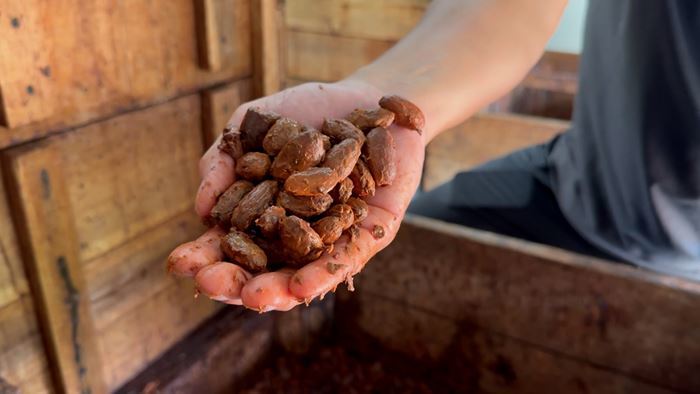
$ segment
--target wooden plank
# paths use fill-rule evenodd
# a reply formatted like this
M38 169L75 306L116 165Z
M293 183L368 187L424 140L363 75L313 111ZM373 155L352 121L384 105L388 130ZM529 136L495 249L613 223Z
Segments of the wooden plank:
M288 30L286 36L287 45L286 58L287 67L286 74L289 78L296 79L322 81L335 81L346 77L360 67L369 63L378 57L393 45L393 41L386 41L351 38Z
M700 315L695 312L700 306L700 283L685 280L575 254L549 247L423 218L410 216L406 219L395 241L372 261L355 282L359 292L379 296L496 333L639 380L675 390L694 392L700 391L700 377L696 373L700 360Z
M48 393L52 392L51 378L48 364L36 322L35 313L31 300L27 295L15 301L0 308L0 377L24 393Z
M560 393L669 393L673 391L586 362L539 347L535 344L526 342L446 317L431 310L420 309L403 303L399 300L389 300L368 292L353 295L341 290L339 297L344 300L339 303L339 316L352 311L351 317L345 318L342 324L338 324L343 342L354 349L362 348L362 335L370 335L374 343L370 348L374 355L381 348L382 354L391 351L407 356L425 363L425 367L456 392L539 393L545 392Z
M79 260L85 263L182 212L192 209L192 199L199 183L197 164L203 150L201 135L200 101L198 95L191 95L157 106L129 113L51 138L49 142L61 157L68 196L72 205L79 208L73 212L79 247Z
M228 80L248 76L252 73L250 41L250 4L248 0L226 1L221 4L234 13L228 16L221 14L217 20L226 21L225 38L231 42L221 43L221 59L231 63L214 72L202 69L198 65L194 5L192 0L142 2L135 0L116 2L96 2L85 0L70 0L62 2L0 0L0 8L4 11L0 28L0 82L5 115L5 125L13 128L44 120L44 126L53 126L68 119L72 122L80 122L121 111L125 107L132 107L162 101L186 91ZM37 128L23 131L9 138L26 139Z
M116 393L146 393L155 391L167 393L213 393L236 392L243 378L268 356L272 346L272 329L273 315L269 314L259 315L253 312L244 312L239 308L226 308L204 323L191 334L169 350L136 377L118 389Z
M281 49L280 40L282 21L281 11L277 5L277 0L251 0L252 38L254 90L256 96L264 96L276 92L281 88L282 72L280 54Z
M430 0L346 0L328 1L300 0L285 0L285 23L287 27L297 31L301 31L357 38L397 41L410 31L422 17Z
M214 142L222 132L228 121L237 107L253 98L253 88L252 79L244 79L226 85L206 90L202 92L202 126L204 137L204 146L207 147L214 143Z
M427 146L422 186L425 190L430 190L445 182L449 181L455 174L516 150L529 146L546 142L568 127L568 123L563 121L508 114L487 114L483 113L476 115L462 124L439 135Z
M77 236L73 220L73 207L69 198L63 166L63 160L55 145L43 142L11 151L6 156L12 193L13 210L16 216L34 297L48 348L55 379L63 390L70 392L106 392L101 374L100 360L96 350L92 319L79 256Z
M12 220L11 211L8 204L5 187L2 174L0 172L0 308L18 300L20 296L28 293L28 285L22 264L17 240Z
M210 0L195 0L195 12L197 19L197 24L196 22L200 67L214 71L221 69L221 53L220 42L218 38L219 30L217 18L216 5L220 1Z
M85 268L85 275L93 312L95 328L100 330L109 325L118 318L140 304L146 299L158 293L174 281L173 277L164 274L164 264L169 254L177 245L194 239L202 233L205 229L200 220L192 210L188 209L156 227L139 235L107 253L89 262Z
M103 361L103 372L108 389L114 391L150 363L157 359L171 346L184 337L203 321L217 311L223 305L202 297L195 300L193 296L195 292L191 281L168 278L169 283L159 293L143 297L142 303L97 330L100 340L98 344Z
M236 44L250 39L249 21L250 15L250 1L212 0L195 0L195 9L200 67L213 71L218 71L225 67L230 67L240 60L235 57L243 54L237 53L238 49ZM241 23L246 25L242 28L236 25ZM241 33L245 35L240 37Z

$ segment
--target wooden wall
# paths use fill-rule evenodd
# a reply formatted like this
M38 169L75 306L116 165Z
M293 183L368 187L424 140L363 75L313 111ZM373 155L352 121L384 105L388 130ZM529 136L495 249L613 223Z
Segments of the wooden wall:
M205 299L195 299L191 283L166 276L164 261L173 247L199 235L204 230L191 205L199 182L197 167L200 156L219 134L236 106L254 97L253 17L260 0L91 1L73 0L62 2L0 0L0 123L0 378L25 392L110 392L116 390L221 307Z

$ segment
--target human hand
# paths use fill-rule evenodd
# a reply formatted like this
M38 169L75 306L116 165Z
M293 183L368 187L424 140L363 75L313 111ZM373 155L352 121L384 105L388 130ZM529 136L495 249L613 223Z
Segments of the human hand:
M389 186L377 188L375 195L365 201L369 204L368 216L360 224L359 236L351 243L345 234L336 242L331 254L325 253L318 259L297 270L287 269L264 273L254 276L235 264L222 262L223 255L219 247L219 237L225 233L221 228L213 227L196 240L181 245L172 252L168 260L168 269L175 275L193 277L199 291L213 299L230 304L242 305L259 311L286 310L333 290L345 280L352 289L352 276L362 270L368 260L393 240L410 201L419 183L424 157L424 138L415 131L393 125L388 129L393 136L397 154L397 169L395 181ZM239 125L247 109L253 105L296 120L301 123L320 129L324 118L342 118L357 108L375 108L383 93L369 84L355 80L347 80L331 84L308 83L244 104L237 109L230 120L232 124ZM199 165L202 181L196 197L195 210L199 216L206 217L216 202L218 196L234 182L234 159L218 150L218 141L213 144L202 158ZM376 237L372 235L375 225L384 228L384 237Z

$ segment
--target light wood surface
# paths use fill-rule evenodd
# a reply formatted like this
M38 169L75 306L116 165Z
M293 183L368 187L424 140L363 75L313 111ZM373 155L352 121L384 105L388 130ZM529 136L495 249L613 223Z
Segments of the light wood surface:
M216 72L199 68L194 0L175 0L104 2L73 0L60 2L36 0L21 1L1 0L0 7L3 11L3 21L0 25L0 53L6 55L0 57L0 83L5 126L16 128L36 122L45 122L40 129L29 128L11 132L15 141L30 138L32 133L45 133L47 126L69 125L119 112L124 109L161 101L200 87L227 80L251 75L249 0L217 1L218 52L222 68Z
M73 209L69 199L62 159L54 144L40 143L33 146L21 148L8 153L6 162L9 167L13 203L20 239L24 246L24 258L32 285L32 293L37 306L51 364L56 382L66 391L101 393L106 392L102 375L100 360L96 348L93 323L78 251L78 239L73 220Z
M243 79L243 80L206 90L202 92L202 124L204 136L204 143L205 149L209 147L220 136L228 121L237 107L253 98L253 83L252 79Z

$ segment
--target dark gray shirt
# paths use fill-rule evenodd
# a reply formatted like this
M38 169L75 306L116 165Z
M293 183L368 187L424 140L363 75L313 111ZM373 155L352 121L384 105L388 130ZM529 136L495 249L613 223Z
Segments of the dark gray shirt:
M572 128L557 140L550 155L556 194L563 212L578 231L591 242L624 260L664 272L700 279L700 0L590 0L584 48L581 60L579 93L576 100Z

